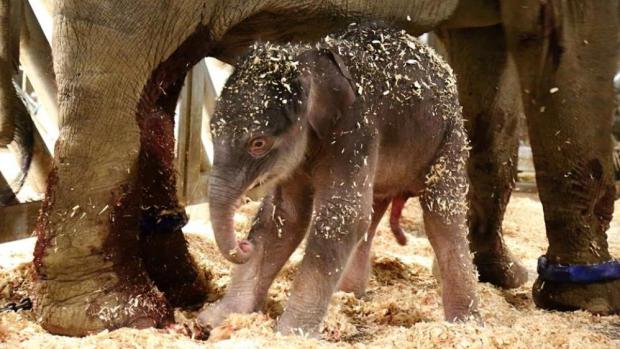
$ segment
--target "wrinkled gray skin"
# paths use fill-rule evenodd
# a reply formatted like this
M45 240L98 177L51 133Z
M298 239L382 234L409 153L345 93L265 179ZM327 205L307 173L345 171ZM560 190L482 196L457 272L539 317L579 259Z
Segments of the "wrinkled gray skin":
M252 312L260 309L275 276L307 233L307 247L286 308L278 323L279 332L316 335L332 294L338 286L359 296L364 294L369 272L369 250L377 224L392 198L405 194L420 195L427 234L436 253L442 277L445 317L449 320L463 320L475 313L477 305L473 267L468 250L465 225L467 180L465 166L467 154L466 141L454 79L449 69L434 53L403 31L377 27L351 26L345 34L332 36L321 42L320 48L262 45L255 46L227 82L212 122L215 159L209 189L211 218L219 248L226 258L237 264L225 297L201 314L197 323L204 327L216 326L231 312ZM274 188L265 198L247 239L237 244L233 229L233 214L243 194L251 190Z

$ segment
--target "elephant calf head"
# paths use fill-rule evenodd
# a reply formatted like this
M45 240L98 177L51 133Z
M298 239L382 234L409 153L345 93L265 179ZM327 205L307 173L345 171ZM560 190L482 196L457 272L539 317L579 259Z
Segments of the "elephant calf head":
M291 174L301 163L308 150L308 137L323 137L338 113L351 105L356 97L350 81L350 76L340 57L332 51L304 46L275 46L268 43L254 45L225 86L211 125L215 150L214 169L209 184L211 217L218 246L227 259L235 263L242 263L248 260L252 246L249 241L236 242L232 218L241 197L245 194L265 192Z

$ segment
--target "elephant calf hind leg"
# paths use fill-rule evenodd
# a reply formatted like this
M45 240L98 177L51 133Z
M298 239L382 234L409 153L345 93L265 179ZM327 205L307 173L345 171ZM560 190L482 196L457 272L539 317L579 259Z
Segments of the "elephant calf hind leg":
M474 269L467 239L466 208L466 194L468 189L465 166L467 157L467 150L465 137L463 132L459 132L461 125L455 124L456 130L447 136L446 143L447 145L427 176L426 187L420 198L423 211L423 217L427 236L435 253L442 286L442 295L445 319L449 321L466 320L479 317L477 309L478 302ZM440 168L442 172L435 172Z
M473 265L471 260L464 229L464 216L451 221L447 221L436 213L425 210L424 219L426 231L436 256L436 265L439 269L442 288L442 295L445 319L449 321L464 320L479 316L477 311L478 301L476 293L476 283Z
M373 204L373 214L370 227L367 234L357 245L349 261L342 277L339 283L339 290L346 292L352 292L357 298L361 298L365 293L370 273L371 265L370 260L372 243L377 227L389 204L389 200L376 200Z

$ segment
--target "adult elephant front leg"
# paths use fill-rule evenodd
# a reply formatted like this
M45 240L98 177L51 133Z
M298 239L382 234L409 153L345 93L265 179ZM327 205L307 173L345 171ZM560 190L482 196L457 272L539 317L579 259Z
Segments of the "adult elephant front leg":
M479 274L479 280L505 288L515 288L527 281L527 271L512 255L504 242L502 224L506 208L515 182L518 144L518 117L522 110L518 92L518 78L516 68L508 54L503 30L501 24L484 28L454 29L446 31L442 35L448 49L450 62L455 71L458 81L459 97L467 121L466 126L472 147L468 164L468 174L471 185L468 197L470 205L469 216L469 235L470 245Z
M162 237L176 247L161 250L174 256L163 260L177 260L182 269L190 264L178 226L167 227L143 225L152 215L148 209L157 204L162 210L153 210L158 216L177 206L174 201L174 180L162 177L159 188L137 170L150 169L163 176L173 174L170 164L172 126L169 111L174 102L166 98L179 88L174 86L197 57L182 51L188 46L198 55L205 55L206 31L195 23L192 16L183 16L164 4L144 8L138 3L124 4L123 11L143 15L148 19L116 15L119 8L111 8L91 2L59 3L56 17L55 66L59 84L59 104L62 123L54 164L42 213L37 227L38 237L35 253L36 283L36 311L43 327L54 333L69 335L84 335L105 329L113 329L124 326L141 327L166 324L172 321L172 311L167 301L154 285L144 265L140 236L141 229L156 234L169 234L170 238ZM155 19L164 13L189 22L161 34L161 24ZM80 13L96 14L101 20L84 21ZM141 30L129 30L136 24L128 20L142 22ZM161 194L161 199L149 197L149 193ZM70 41L76 36L89 39ZM162 61L165 69L157 69ZM200 7L188 10L195 13ZM147 190L157 188L158 193Z
M613 0L596 1L549 1L543 4L536 0L522 6L502 5L510 48L516 59L524 92L523 96L533 153L540 198L543 204L549 247L545 255L550 265L565 264L585 265L601 263L611 260L605 233L609 226L613 211L614 189L612 174L612 145L610 141L613 100L612 81L616 66L619 19L618 2ZM582 283L575 283L568 279L539 276L534 285L533 295L536 305L546 308L564 310L584 309L596 313L617 313L620 309L620 280L592 280Z
M100 85L60 86L60 110L65 122L61 129L54 166L48 180L48 188L37 228L38 237L34 255L35 268L37 273L35 306L42 326L53 333L67 335L84 335L108 328L127 326L143 327L163 324L171 321L173 313L162 295L158 292L143 268L139 252L137 219L140 215L138 179L139 130L131 115L123 115L129 108L133 87L120 79L112 86ZM90 101L79 103L76 110L69 111L67 101L74 98ZM60 75L66 74L70 67L60 66ZM128 74L122 77L126 82L132 75ZM124 152L113 151L120 147Z

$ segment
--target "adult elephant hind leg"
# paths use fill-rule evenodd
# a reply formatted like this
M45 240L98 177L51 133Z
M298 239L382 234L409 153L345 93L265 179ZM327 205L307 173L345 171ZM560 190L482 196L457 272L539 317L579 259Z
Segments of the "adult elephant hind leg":
M199 304L204 300L207 290L207 282L203 272L199 269L190 253L181 228L187 223L186 212L177 200L174 146L174 116L176 104L187 70L206 54L203 42L207 40L205 33L197 31L178 47L175 52L155 69L141 95L136 116L140 130L140 149L138 174L140 189L139 200L141 204L140 221L140 245L145 267L151 278L173 306L187 306Z
M450 62L457 76L460 101L463 107L466 128L471 141L471 149L467 170L470 181L469 204L469 239L480 281L488 282L503 288L515 288L527 281L527 271L511 254L503 238L502 223L507 205L515 183L518 152L518 117L522 110L518 92L517 72L513 62L508 55L503 29L500 25L488 27L467 29L452 29L443 33L448 49Z
M294 251L303 239L311 216L312 200L312 194L308 185L299 184L305 181L297 177L276 189L275 193L265 198L252 226L249 239L255 247L254 252L249 261L243 264L234 266L230 283L222 300L209 306L198 315L197 324L204 329L209 329L220 324L230 313L248 313L260 310L267 296L268 290L274 279Z
M545 255L550 264L598 264L611 259L605 235L613 214L614 188L612 173L612 145L610 141L613 98L612 80L616 69L619 18L618 1L605 0L593 2L567 1L553 1L542 4L536 0L527 6L502 8L510 49L516 59L524 92L524 100L540 198L543 205L549 247ZM534 285L533 294L535 303L542 308L565 310L581 309L603 314L620 312L620 280L594 280L589 283L572 283L567 279L544 280L540 275Z

